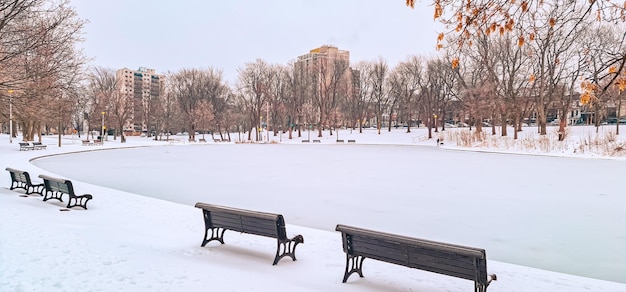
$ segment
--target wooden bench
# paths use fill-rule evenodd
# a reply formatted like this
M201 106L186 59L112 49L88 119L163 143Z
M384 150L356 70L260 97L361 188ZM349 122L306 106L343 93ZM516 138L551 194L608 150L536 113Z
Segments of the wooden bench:
M101 139L99 140L97 139L96 141L95 139L91 145L103 145L103 141Z
M6 170L10 172L11 179L12 181L10 189L11 190L18 188L24 189L27 195L34 193L41 195L43 195L44 185L43 183L37 184L32 183L30 176L28 172L7 167Z
M474 281L475 292L485 292L491 281L496 279L496 275L487 275L485 250L476 248L431 241L341 225L337 225L336 230L342 233L343 250L346 254L346 266L343 279L344 284L353 272L362 277L362 264L365 258L370 258L381 261L465 279Z
M62 202L62 195L66 193L69 197L67 208L71 208L77 206L87 209L87 202L93 198L91 194L76 195L74 191L72 182L70 180L55 178L49 176L43 175L38 176L43 179L44 183L45 191L43 201L46 201L50 199L56 199Z
M357 141L355 140L347 140L348 143L354 143Z
M27 142L19 142L20 149L18 150L23 151L34 150L35 148Z
M223 235L225 230L229 230L273 238L277 238L277 248L274 260L273 265L277 264L279 260L286 256L290 256L294 262L296 260L295 251L297 244L304 242L302 234L289 239L286 234L285 222L282 215L269 213L246 210L209 204L198 202L194 206L203 210L205 229L205 234L201 246L203 247L210 241L216 240L224 245Z
M312 140L313 143L321 143L321 141L319 140Z
M89 140L82 140L82 146L92 146L93 144L93 142Z
M307 140L302 140L302 143L308 143L311 141Z
M40 142L32 142L32 144L35 150L47 149L47 145L44 145Z
M338 140L340 139L336 140L337 143L344 143L344 140Z

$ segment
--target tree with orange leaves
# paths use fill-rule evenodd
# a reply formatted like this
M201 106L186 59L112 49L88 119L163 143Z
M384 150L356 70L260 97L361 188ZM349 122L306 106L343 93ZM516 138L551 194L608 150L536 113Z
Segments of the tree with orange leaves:
M501 0L434 0L434 18L445 25L446 31L439 34L437 38L437 48L450 48L457 51L461 48L471 47L476 40L488 35L509 39L516 39L518 47L528 47L527 51L534 55L533 63L535 72L531 74L539 117L540 133L545 134L546 111L564 88L571 88L572 81L571 74L579 69L568 56L575 56L575 41L586 28L611 23L614 29L624 31L626 4L614 0L600 1L558 1L554 2L526 0L519 1ZM612 65L616 68L607 76L609 81L602 87L594 87L596 91L603 92L613 85L626 87L626 81L619 73L626 62L626 53L619 43L614 45L618 49L599 71L607 71ZM588 97L591 93L588 86L583 88L583 97ZM453 68L458 66L460 56L451 60ZM408 0L405 5L414 8L414 1ZM591 78L594 74L587 72L585 79ZM570 104L564 100L560 104ZM590 83L598 83L590 79Z

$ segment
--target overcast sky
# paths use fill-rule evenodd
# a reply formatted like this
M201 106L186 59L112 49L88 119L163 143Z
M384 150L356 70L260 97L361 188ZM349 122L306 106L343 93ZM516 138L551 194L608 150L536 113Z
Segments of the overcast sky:
M436 36L443 28L433 20L433 9L429 0L416 3L416 9L407 8L402 0L385 1L373 0L320 0L316 1L294 0L268 0L264 1L242 0L215 1L181 0L174 1L156 0L110 0L104 1L82 0L71 0L80 18L89 20L85 30L84 50L88 57L94 58L92 64L116 69L126 67L134 70L141 66L155 69L160 73L187 68L200 68L213 67L223 70L225 79L230 82L236 81L237 69L257 59L262 59L270 63L286 64L312 49L324 45L333 45L350 52L352 64L364 60L375 60L382 56L391 67L411 55L435 56Z

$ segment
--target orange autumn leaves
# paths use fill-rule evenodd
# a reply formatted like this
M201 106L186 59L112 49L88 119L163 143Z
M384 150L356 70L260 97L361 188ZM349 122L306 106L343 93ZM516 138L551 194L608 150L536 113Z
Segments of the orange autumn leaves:
M588 104L593 100L595 99L595 92L598 88L599 87L595 84L588 81L582 81L581 86L582 92L580 98L580 103L583 104Z
M525 13L531 10L530 1L509 0L493 1L469 0L447 1L433 0L434 14L434 19L443 23L451 29L449 32L442 32L437 35L436 49L438 50L444 47L447 34L456 34L458 46L473 46L472 36L481 34L484 35L496 34L503 35L509 32L518 31L519 36L517 42L518 46L524 46L526 42L534 40L536 32L525 33L517 26L516 19L520 13ZM406 0L405 4L411 8L415 7L415 0ZM554 25L556 20L550 19L548 25Z
M581 104L588 104L596 99L596 92L600 89L598 85L587 80L584 80L581 84L581 88L582 92L580 98ZM620 93L626 90L626 70L620 74L617 67L612 65L608 70L609 74L619 74L616 78L613 84Z

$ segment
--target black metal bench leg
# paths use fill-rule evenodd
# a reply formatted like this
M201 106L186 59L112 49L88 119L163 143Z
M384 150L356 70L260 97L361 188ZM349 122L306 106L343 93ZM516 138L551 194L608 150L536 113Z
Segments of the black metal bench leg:
M66 207L66 208L70 208L74 207L79 206L85 209L87 209L86 204L88 200L85 200L85 198L81 198L71 197L70 198Z
M477 282L475 282L475 292L486 292L487 288L487 286L479 283Z
M303 243L303 239L302 235L297 235L292 239L285 241L281 242L279 239L277 242L277 250L273 264L274 265L276 265L279 261L281 259L286 256L287 256L291 257L293 261L297 261L296 260L295 252L297 244L302 243ZM281 246L282 248L282 254L281 251Z
M15 181L12 181L12 183L10 189L11 190L12 190L19 187L19 182Z
M346 267L343 279L343 283L345 283L350 276L351 274L356 273L361 277L363 277L362 270L362 264L365 258L365 257L360 256L356 256L356 257L349 254L346 254Z
M227 229L217 227L217 228L210 227L205 229L205 233L201 247L203 247L209 242L215 240L219 241L222 244L224 244L223 235L226 230ZM209 233L209 229L211 234L210 238L208 237Z
M41 195L43 195L43 193L45 190L45 186L42 184L39 185L32 185L31 187L31 191L27 193L30 194L31 194L35 193Z
M20 189L24 189L26 192L26 194L29 194L29 189L27 184L22 182L16 181L12 181L12 183L10 189L11 190L19 188Z
M58 192L50 191L46 190L43 200L44 201L50 200L51 199L55 199L61 201L59 202L63 202L62 199L62 193Z

